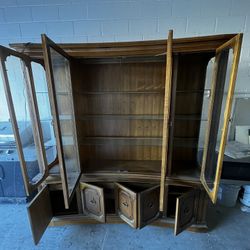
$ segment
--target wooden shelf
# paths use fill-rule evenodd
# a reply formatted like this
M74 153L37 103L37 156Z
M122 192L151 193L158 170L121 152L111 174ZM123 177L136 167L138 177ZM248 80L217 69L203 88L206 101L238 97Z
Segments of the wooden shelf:
M80 91L75 92L75 94L82 95L102 95L119 94L159 94L164 95L164 89L160 91L138 91L140 90L136 91L117 91L119 90L115 91L88 91L84 92Z
M109 144L118 145L140 146L162 146L162 138L160 137L85 137L81 140L80 144L83 145L105 145Z
M176 90L176 93L198 93L205 94L203 93L208 92L212 90L210 89L200 89L194 90L196 89L192 90Z
M129 115L123 114L125 115L117 114L97 114L95 115L86 115L82 116L77 120L93 120L97 119L106 120L104 119L111 120L118 120L122 119L129 120L163 120L163 115L153 115L147 114L133 115Z
M103 173L107 172L111 172L119 174L124 173L146 173L159 174L160 176L161 166L161 161L149 160L96 160L89 160L84 164L83 168L85 173L96 172L103 172Z
M191 120L194 121L207 121L207 119L201 117L200 115L196 114L177 114L174 116L174 120L183 121Z

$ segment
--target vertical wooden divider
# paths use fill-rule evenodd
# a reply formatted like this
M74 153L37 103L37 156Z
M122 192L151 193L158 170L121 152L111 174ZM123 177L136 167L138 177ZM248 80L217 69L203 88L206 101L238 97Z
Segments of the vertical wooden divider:
M166 72L165 85L164 106L164 112L163 129L162 152L161 169L161 173L160 194L160 205L159 209L161 212L164 211L164 207L165 187L165 181L166 175L167 161L168 147L169 129L169 125L170 103L171 96L172 74L172 66L173 62L172 57L173 35L173 30L170 30L168 36L167 44L166 63Z

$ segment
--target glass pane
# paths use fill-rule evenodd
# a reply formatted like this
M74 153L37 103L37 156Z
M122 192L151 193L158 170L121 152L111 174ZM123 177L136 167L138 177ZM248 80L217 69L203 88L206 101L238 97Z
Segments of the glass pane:
M200 167L202 166L202 159L204 150L205 140L208 124L208 113L209 107L211 103L211 89L213 77L215 66L215 57L213 57L209 60L206 71L206 75L204 91L202 108L202 112L200 125L199 138L198 145L197 160Z
M46 151L47 163L49 164L55 160L57 153L56 149L56 145L53 126L52 123L52 118L49 99L48 93L48 89L47 84L45 71L42 65L38 64L39 63L32 62L31 64L34 81L36 97L37 98L37 102L40 118L41 123L44 142L45 149Z
M214 188L214 184L218 162L218 153L221 141L222 131L224 124L224 113L225 107L228 91L231 71L233 59L233 50L231 49L222 51L219 55L218 65L218 69L216 83L212 114L212 122L210 127L209 136L209 141L207 151L207 156L205 164L205 179L209 188L212 190Z
M19 132L25 160L28 174L30 181L34 177L39 173L38 156L36 148L34 141L34 137L30 115L30 113L27 94L26 83L23 70L24 70L22 62L19 58L12 56L8 56L6 62L6 66L13 103L14 108L18 125ZM9 158L13 159L17 158L17 150L15 146L9 153Z
M63 148L62 150L65 166L67 177L69 194L72 192L78 178L80 172L79 167L78 160L77 145L75 135L75 129L73 121L73 109L72 98L71 83L70 68L69 61L64 57L53 49L50 48L52 66L54 81L55 87L54 85L55 90L56 102L58 111L59 119L59 124L61 132Z

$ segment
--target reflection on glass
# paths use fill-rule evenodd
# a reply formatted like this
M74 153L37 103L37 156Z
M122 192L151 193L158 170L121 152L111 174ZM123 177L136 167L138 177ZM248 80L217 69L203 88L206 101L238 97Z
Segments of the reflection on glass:
M59 124L61 132L63 148L62 150L67 177L68 186L69 194L72 192L78 178L80 171L78 161L77 147L75 135L75 128L73 122L73 113L72 98L71 85L70 68L69 61L64 57L60 54L55 51L54 49L50 48L51 57L53 74L54 79L56 102L59 115Z
M26 84L23 71L23 66L21 61L19 58L12 56L8 56L6 62L6 66L9 83L15 112L22 146L25 160L27 168L28 176L30 180L34 177L39 173L38 157L34 141L34 137L33 133L29 107L27 93ZM15 147L9 157L17 158L17 151Z
M209 141L206 153L207 155L205 163L205 179L209 188L212 190L214 188L214 184L216 173L219 147L221 142L222 129L224 125L224 113L227 96L230 78L230 74L232 66L233 56L233 50L231 49L222 51L219 55L218 65L218 69L216 81L215 94L213 103L212 116L212 121L209 132Z
M48 94L48 90L45 72L44 68L40 64L33 62L31 64L34 81L36 97L37 98L37 102L40 118L42 129L43 136L45 149L46 151L47 163L49 164L55 160L56 156L56 146L55 142L54 131L52 123L52 118Z
M215 57L214 57L210 59L207 66L205 84L204 91L202 108L202 112L200 126L199 136L198 147L199 147L198 152L197 158L200 168L202 163L203 149L204 151L205 138L208 122L208 111L211 101L211 92L212 80L215 64Z

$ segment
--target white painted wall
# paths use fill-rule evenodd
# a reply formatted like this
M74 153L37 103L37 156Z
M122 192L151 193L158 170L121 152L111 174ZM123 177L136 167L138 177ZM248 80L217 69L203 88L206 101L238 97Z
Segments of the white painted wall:
M224 33L244 32L244 38L236 90L236 95L241 96L248 96L250 92L250 0L133 0L25 0L0 0L0 44L6 44L16 42L40 42L40 34L45 33L56 42L96 42L142 40L161 39L165 39L169 29L174 29L174 37L183 37ZM0 118L6 117L6 111L2 96L3 92L2 87L0 89Z

